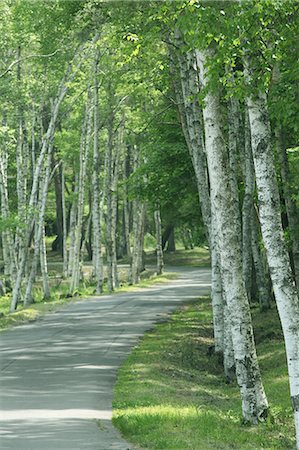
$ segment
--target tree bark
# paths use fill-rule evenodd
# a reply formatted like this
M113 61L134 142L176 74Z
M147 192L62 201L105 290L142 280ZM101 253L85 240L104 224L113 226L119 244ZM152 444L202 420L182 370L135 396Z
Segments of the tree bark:
M62 245L63 251L63 278L67 278L68 264L67 242L67 215L65 201L65 178L64 169L64 165L62 162L61 171L61 175L62 197L61 199L62 203L62 211L63 233L63 247Z
M245 182L245 189L242 208L242 249L243 271L243 275L247 294L249 301L251 300L252 284L252 263L253 259L252 252L252 224L253 204L253 200L255 185L254 168L251 147L249 123L248 114L246 110L245 115L245 122L244 126L245 130L244 155L244 167L243 167ZM256 264L258 264L257 255L255 255Z
M80 256L83 221L84 209L85 190L86 180L86 171L89 149L91 133L91 112L90 101L89 97L86 103L84 118L82 127L80 149L80 166L78 188L78 195L77 218L75 229L74 244L74 249L72 265L72 270L69 294L73 295L76 290L79 286L80 278Z
M163 260L162 237L161 217L160 213L160 209L159 204L154 212L154 216L156 229L156 243L157 263L157 275L161 275L163 272L164 263Z
M240 388L242 403L242 410L244 421L252 423L256 423L267 414L268 404L261 379L254 341L249 304L242 275L241 245L239 232L240 226L234 205L231 200L235 195L232 191L228 155L220 125L220 104L218 94L207 91L205 98L205 106L203 110L208 166L211 189L211 201L214 208L216 220L222 272L222 279L231 325L232 339L235 358L237 382ZM208 76L206 67L208 58L213 56L210 51L197 51L198 65L203 86L207 89L208 81Z
M102 233L100 217L100 197L99 174L100 170L99 137L99 107L98 90L99 52L96 48L94 58L94 87L93 91L94 109L94 121L93 126L94 130L93 149L93 161L92 184L92 236L93 258L93 268L96 285L96 294L101 294L103 290L103 273L102 250L102 244L101 233Z
M290 233L291 241L291 251L293 262L294 274L298 293L299 291L299 247L298 230L299 228L298 213L296 210L296 205L292 198L292 193L289 185L290 181L290 173L288 159L286 150L284 142L283 130L277 127L275 130L275 134L278 157L280 164L280 172L282 184L283 197L284 197L288 223L288 228Z
M289 257L284 238L280 210L280 201L271 142L270 124L268 116L266 95L262 92L258 92L248 98L247 103L249 114L253 155L259 204L259 211L261 227L264 244L266 249L271 278L285 340L291 395L291 400L294 411L297 441L297 449L299 445L299 303L297 291L293 280ZM253 72L251 60L247 60L246 74L249 79Z

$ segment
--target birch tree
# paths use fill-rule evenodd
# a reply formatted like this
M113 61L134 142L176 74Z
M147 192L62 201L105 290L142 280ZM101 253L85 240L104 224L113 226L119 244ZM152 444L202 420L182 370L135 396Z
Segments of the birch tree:
M272 283L285 339L291 395L291 400L294 412L297 442L297 449L299 444L299 303L298 296L292 275L289 257L283 235L280 211L280 202L271 141L270 125L268 117L267 101L265 93L259 90L247 98L250 123L252 147L259 203L259 214L264 244L265 244ZM254 77L254 65L249 57L247 63L247 77Z
M82 126L80 146L80 167L78 183L78 198L76 219L76 223L74 233L74 246L71 264L71 278L69 291L72 296L77 288L78 290L80 279L80 267L81 245L81 241L83 225L84 207L86 180L86 173L89 150L91 134L91 107L89 95L86 103L84 117Z
M217 226L223 284L229 312L236 367L236 375L240 390L242 401L242 411L244 420L255 424L267 414L268 404L261 379L254 341L249 304L242 275L242 264L240 248L238 219L235 214L235 208L231 201L234 197L230 180L227 151L223 135L221 130L220 107L218 94L207 91L205 97L205 104L203 110L207 156L211 189L211 201L215 206L215 214ZM207 68L208 58L212 56L210 51L205 50L201 51L197 50L197 59L203 88L208 89L208 77Z
M99 131L99 101L98 96L99 90L98 85L99 81L98 77L99 67L99 50L95 48L94 57L94 76L93 99L94 103L93 130L94 134L93 141L93 158L92 181L92 228L93 258L94 275L96 282L96 293L98 294L102 293L103 287L103 272L102 249L101 250L102 242L101 236L102 232L102 227L100 219L100 197L99 174L100 166L99 141L98 137Z

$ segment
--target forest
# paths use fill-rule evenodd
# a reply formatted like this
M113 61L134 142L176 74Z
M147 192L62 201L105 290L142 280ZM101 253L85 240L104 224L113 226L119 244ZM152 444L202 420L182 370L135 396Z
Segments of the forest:
M73 298L88 285L91 294L112 293L125 283L132 285L139 283L146 264L145 251L150 247L156 275L162 274L165 254L174 252L179 244L188 250L198 246L208 248L211 265L211 298L214 340L212 351L223 360L223 374L228 384L237 382L241 398L243 423L254 425L266 421L270 408L264 388L256 350L251 311L257 304L262 312L277 308L284 338L290 394L298 450L299 446L299 241L298 53L299 2L291 0L213 0L146 1L56 0L2 0L0 4L0 96L0 200L1 206L0 317L8 318L40 301L50 302L54 295Z

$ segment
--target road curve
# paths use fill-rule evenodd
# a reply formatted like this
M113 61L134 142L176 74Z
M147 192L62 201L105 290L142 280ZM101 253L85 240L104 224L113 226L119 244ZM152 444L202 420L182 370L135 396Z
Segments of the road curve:
M178 279L165 284L131 293L126 293L83 300L69 305L32 323L17 327L0 335L0 450L88 450L133 449L112 426L112 396L117 370L144 332L152 327L154 323L165 319L166 314L176 309L180 304L210 293L210 269L178 269Z

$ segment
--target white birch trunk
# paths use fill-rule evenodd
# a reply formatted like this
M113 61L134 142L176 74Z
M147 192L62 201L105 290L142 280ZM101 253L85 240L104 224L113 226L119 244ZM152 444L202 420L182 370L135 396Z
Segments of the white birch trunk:
M107 213L106 216L106 248L107 270L107 279L108 291L109 293L113 292L114 288L113 273L113 247L112 228L113 226L112 221L112 217L113 213L112 211L113 205L112 207L113 185L112 187L113 179L113 133L113 117L111 111L108 123L108 138L106 156L106 188L105 186L106 194Z
M276 128L275 131L276 142L278 157L280 164L280 171L282 183L283 194L285 202L286 210L288 221L288 226L290 234L292 246L292 253L294 264L295 279L297 288L297 292L299 292L299 250L298 223L298 213L296 210L296 205L292 198L292 195L289 184L290 183L289 178L290 173L288 159L286 149L284 143L283 134L281 129Z
M114 147L112 166L112 184L111 188L112 192L111 205L111 226L112 248L112 262L113 280L113 284L115 288L119 287L119 283L117 261L117 220L118 198L118 187L119 167L120 155L123 145L123 140L124 126L123 119L119 129L118 143Z
M14 249L13 236L11 231L12 230L8 229L2 232L3 251L5 276L7 277L10 282L13 282L14 280L16 268L17 263ZM8 155L5 148L0 154L0 184L1 206L1 215L3 220L8 220L10 215L9 205L8 190L7 177Z
M100 169L99 138L98 140L99 132L99 117L98 82L99 51L95 50L94 71L94 87L93 91L94 99L94 122L93 127L94 131L93 148L93 161L92 184L92 238L93 260L93 269L96 285L96 294L101 294L103 290L103 275L102 252L101 248L102 244L101 233L100 208L100 197L99 174Z
M45 231L45 227L43 222L42 227L40 246L40 261L41 271L43 286L44 299L49 299L51 296L49 281L48 273L47 256L46 248ZM38 245L38 243L35 244Z
M62 198L61 196L62 202L62 210L63 232L63 278L67 278L68 267L68 263L67 242L67 217L65 201L65 180L64 169L64 165L62 162L61 173L61 182Z
M39 257L40 257L40 252L43 251L42 246L44 245L43 241L44 227L44 223L46 204L48 191L48 187L50 178L51 170L51 166L53 150L53 143L51 139L49 146L45 170L45 175L41 178L40 182L40 198L38 204L37 217L35 225L37 230L36 232L35 239L36 239L35 244L34 253L32 258L31 267L29 275L27 282L26 290L24 300L24 306L27 307L32 303L32 289L33 285L36 275ZM45 280L45 276L47 279L47 273L46 262L42 254L41 258L43 258L42 263L43 267L42 268L43 283L46 283L47 287L43 284L45 290L44 294L50 296L48 281Z
M129 176L129 172L130 166L129 168L130 156L130 147L127 147L124 158L123 165L123 172L124 186L123 201L124 207L123 205L124 210L123 214L124 226L125 239L126 249L126 253L129 258L131 257L130 233L130 202L128 198L128 186L127 181Z
M257 220L256 213L254 208L252 208L251 221L251 244L253 260L255 268L256 281L258 292L258 297L261 311L269 310L270 306L270 290L268 286L268 281L269 275L265 270L264 263L262 255L259 244L259 226Z
M212 268L212 298L213 316L214 328L215 351L220 352L223 350L224 337L224 318L220 266L218 251L215 246L214 237L210 237L211 229L211 208L208 179L207 174L207 167L203 136L204 132L202 121L202 112L198 102L198 98L199 88L198 83L197 64L195 56L190 52L187 58L182 52L178 56L178 64L179 68L180 84L174 81L174 85L181 122L182 128L185 138L196 176L200 207L210 248ZM171 60L172 60L174 80L176 80L176 66L172 52L170 51ZM179 32L176 32L176 43L180 49L182 43Z
M87 162L90 142L91 130L91 109L88 101L87 100L85 111L81 137L80 150L80 168L78 186L78 195L77 218L75 229L74 242L74 251L72 257L72 269L70 287L69 292L72 296L79 286L80 278L80 257L81 241L83 221L84 207Z
M236 379L236 369L234 349L232 337L232 329L230 323L231 317L229 308L227 304L224 291L222 292L224 304L224 348L223 352L224 368L224 372L226 379L227 383L230 383Z
M231 201L234 196L230 179L228 154L220 126L220 103L217 94L207 92L203 111L205 130L206 148L211 188L211 201L214 207L217 226L222 273L222 278L231 325L232 338L236 365L236 375L242 399L242 410L244 421L256 424L267 413L268 404L261 380L254 341L249 304L242 275L242 267L241 250L238 219L235 208ZM210 55L209 51L197 51L198 65L203 86L207 88L208 78L206 68L207 60Z
M244 162L243 167L245 182L245 189L242 210L242 248L243 274L247 295L249 300L251 299L252 277L252 235L251 237L252 229L253 200L255 185L254 168L252 156L248 115L246 110L245 115L245 125L244 123L245 131L244 154Z
M228 354L231 354L230 344L225 337L231 334L229 330L225 330L227 326L230 327L229 322L224 322L224 311L225 303L224 305L221 271L218 243L217 242L216 220L215 213L212 213L210 234L211 240L211 246L210 250L211 254L212 272L212 298L213 320L214 341L215 353L223 353L226 347ZM231 366L229 359L224 358L224 370L226 374L229 370L227 366Z
M156 243L157 263L157 275L161 275L163 272L164 263L163 259L162 238L162 233L161 218L160 209L159 204L154 212L154 215L156 231Z
M72 272L73 262L75 243L75 230L77 219L78 197L78 193L79 175L77 172L75 175L74 185L72 195L73 198L72 201L70 213L70 227L69 225L70 230L69 232L70 242L68 258L68 275L71 276Z
M52 105L52 110L50 120L46 134L43 139L40 153L35 165L35 171L33 177L30 195L27 209L28 213L26 231L18 264L18 268L14 285L10 309L11 311L15 310L21 297L21 287L26 266L28 253L28 245L34 220L34 209L36 205L40 175L49 146L54 134L58 114L60 106L68 90L68 83L72 81L85 58L84 58L79 51L75 58L75 60L75 64L71 64L69 65L64 78L60 84L57 95Z
M297 448L299 448L299 303L297 291L293 280L289 257L284 240L280 210L280 202L271 141L270 125L268 117L266 94L259 92L247 99L251 131L251 138L258 195L260 220L264 244L266 249L271 278L285 340L292 405L294 410L297 442ZM251 69L249 60L247 70Z
M131 262L131 269L130 280L131 284L138 284L140 281L140 274L143 267L142 261L143 253L144 228L145 222L145 214L146 206L137 199L133 201L133 248Z

